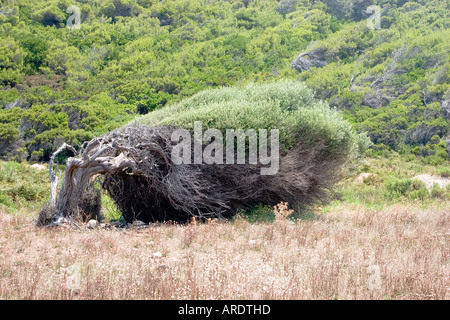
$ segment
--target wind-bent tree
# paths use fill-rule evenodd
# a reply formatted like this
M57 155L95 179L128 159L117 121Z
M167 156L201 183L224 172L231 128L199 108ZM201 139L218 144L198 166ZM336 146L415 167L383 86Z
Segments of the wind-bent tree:
M260 204L273 205L282 201L307 206L327 199L333 183L337 181L342 166L353 157L361 153L368 146L368 138L356 133L350 124L324 102L315 100L311 91L299 82L286 80L265 84L250 84L244 87L230 87L203 91L179 103L152 112L121 128L85 143L78 151L65 144L57 152L69 147L76 156L68 159L60 192L56 195L57 178L53 168L54 154L49 168L52 182L51 202L41 213L41 223L56 223L62 219L92 217L98 207L99 196L94 193L94 180L99 178L103 187L113 199L127 221L138 219L146 222L171 220L176 221L186 221L193 216L202 218L215 217L231 217L238 209ZM249 147L246 147L245 164L228 164L223 153L223 164L186 163L175 164L172 158L172 150L179 141L173 141L172 134L177 128L184 128L193 133L195 121L200 121L204 130L211 128L218 129L226 137L226 129L279 130L280 155L278 172L273 175L261 175L262 163L249 164ZM202 141L202 152L210 141ZM191 156L195 152L193 142ZM234 139L229 145L235 145Z

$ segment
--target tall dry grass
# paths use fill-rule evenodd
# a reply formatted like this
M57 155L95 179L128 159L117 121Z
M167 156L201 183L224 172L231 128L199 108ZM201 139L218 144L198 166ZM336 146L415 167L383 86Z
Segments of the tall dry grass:
M0 213L0 299L450 299L450 211L448 206L423 210L410 206L401 205L381 210L371 210L347 206L312 221L273 223L250 223L243 219L237 219L232 223L219 223L151 226L142 230L68 229L40 229L33 226L31 218Z

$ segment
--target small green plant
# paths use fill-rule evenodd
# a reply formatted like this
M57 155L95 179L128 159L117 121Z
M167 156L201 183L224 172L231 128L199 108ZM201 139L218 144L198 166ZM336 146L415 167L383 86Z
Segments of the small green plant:
M14 207L14 203L13 202L7 195L1 192L0 193L0 208L4 206L7 207Z
M122 214L112 199L103 191L101 195L102 213L103 217L108 221L120 221ZM121 221L125 223L125 220Z
M449 178L450 176L450 167L441 167L443 168L439 168L436 170L436 174L439 175L444 178Z
M20 198L24 199L27 201L33 201L38 199L39 197L39 190L35 187L34 187L27 185L20 185L19 187L13 188L8 191L8 192L13 199Z
M439 199L445 200L450 198L448 190L445 189L447 188L441 188L438 184L434 183L430 191L431 195L431 197Z
M273 210L270 206L258 205L244 211L242 215L246 216L249 222L272 222L275 220L275 216Z
M429 194L424 183L421 181L415 179L405 178L391 178L386 181L385 185L387 194L385 195L391 199L397 199L403 197L410 199L419 199L424 200Z
M367 185L379 186L381 184L382 180L379 176L375 174L372 174L368 176L363 178L363 183Z
M17 177L17 172L20 172L22 169L22 165L19 163L15 161L9 161L11 162L7 162L0 166L0 181L5 181L9 183L10 183L14 182Z

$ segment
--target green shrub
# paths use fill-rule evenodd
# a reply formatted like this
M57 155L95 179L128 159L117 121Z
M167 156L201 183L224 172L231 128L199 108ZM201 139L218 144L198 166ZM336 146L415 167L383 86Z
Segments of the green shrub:
M430 192L431 193L431 197L440 199L445 200L450 198L450 196L448 190L445 189L447 188L441 188L438 184L434 183Z
M32 16L33 18L41 23L45 26L51 26L62 27L64 22L66 18L66 16L64 12L58 8L56 4L51 5L41 9L34 12Z
M414 199L418 199L423 200L430 196L430 194L426 187L423 187L419 189L415 189L409 192L407 195L408 198L414 200Z
M382 180L383 179L379 176L375 174L373 174L371 175L363 178L363 183L367 185L378 186L381 184Z
M271 83L259 84L254 83L241 87L228 87L206 90L180 102L155 111L137 119L136 124L144 124L156 126L165 125L193 129L194 121L202 121L203 129L214 128L224 131L228 129L280 129L280 148L287 150L291 148L299 141L308 145L312 145L322 142L325 146L322 151L325 156L340 158L353 154L363 153L370 143L366 136L357 134L349 123L335 110L329 108L328 104L321 101L314 100L312 92L301 82L289 80L283 80Z
M439 175L444 178L449 178L450 176L450 167L441 167L443 168L439 168L436 170L436 174Z
M33 201L38 199L39 197L39 192L38 188L26 185L21 185L21 186L8 190L9 195L14 199L20 198L25 200L28 201Z
M3 206L9 207L13 207L14 205L14 204L10 197L9 197L5 194L0 191L0 209Z
M385 184L386 192L387 192L386 196L391 199L397 199L401 197L405 197L411 199L425 199L429 194L428 190L423 182L419 180L407 178L391 178L386 180Z
M263 205L258 205L244 211L243 215L248 218L249 222L272 222L275 220L275 216L273 210L274 209L269 206Z
M20 172L23 168L22 164L14 161L9 161L0 166L0 182L3 181L10 183L14 182L17 177L18 172Z

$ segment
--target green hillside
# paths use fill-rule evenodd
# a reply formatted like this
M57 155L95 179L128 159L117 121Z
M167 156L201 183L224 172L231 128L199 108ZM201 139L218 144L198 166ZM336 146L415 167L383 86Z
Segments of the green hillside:
M449 161L450 112L449 1L353 0L283 0L279 1L147 0L48 1L12 0L3 2L0 12L0 136L0 157L7 160L47 161L52 152L64 141L75 145L123 125L143 114L167 107L208 88L241 85L285 79L299 79L313 90L315 98L326 100L330 106L335 107L361 132L367 132L373 143L368 155L381 155L392 150L421 159L425 164L439 165ZM374 4L381 8L380 28L370 28L366 20L372 15L365 9ZM77 11L80 15L80 23L77 29Z

